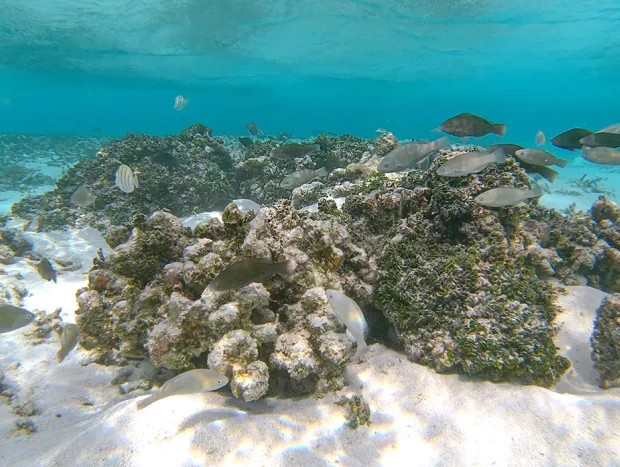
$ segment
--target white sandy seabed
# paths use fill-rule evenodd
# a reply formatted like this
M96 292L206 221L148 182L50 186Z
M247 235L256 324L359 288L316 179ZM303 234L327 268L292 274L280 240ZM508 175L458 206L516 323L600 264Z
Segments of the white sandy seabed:
M568 287L569 293L561 299L563 324L556 344L574 365L554 389L473 381L454 375L440 375L425 367L409 362L404 356L375 343L361 364L348 366L348 393L361 393L371 407L371 425L354 430L347 426L347 409L334 403L337 397L288 400L268 399L246 404L234 398L227 387L215 393L170 397L137 412L134 398L127 400L111 382L118 369L87 363L87 352L79 346L59 365L54 356L60 345L55 334L43 344L34 346L22 336L26 328L0 335L0 366L8 383L20 399L34 403L38 413L31 417L39 431L28 436L14 429L18 418L8 405L0 404L0 466L212 466L216 465L287 466L366 466L380 465L437 466L620 466L620 390L599 390L598 375L591 364L589 343L595 312L606 293L587 287ZM82 270L60 274L57 283L43 281L33 267L21 261L6 268L9 273L20 272L30 295L23 300L25 308L42 309L49 313L62 306L64 322L74 322L75 291L86 284L86 276L98 248L109 249L95 229L52 233L24 233L38 252L53 258L70 259L82 263ZM186 220L188 225L216 214L212 213ZM0 281L16 280L5 274Z

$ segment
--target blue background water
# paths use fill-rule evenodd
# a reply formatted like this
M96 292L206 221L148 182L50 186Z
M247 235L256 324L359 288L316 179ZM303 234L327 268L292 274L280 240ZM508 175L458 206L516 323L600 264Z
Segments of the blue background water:
M612 0L498 1L494 0L340 1L247 0L208 2L200 0L160 1L133 0L80 1L4 0L0 2L0 133L13 132L91 134L96 127L108 135L122 135L129 131L159 135L176 133L198 120L220 132L246 133L245 122L256 121L267 133L288 132L301 136L325 131L374 137L376 127L386 128L402 138L428 138L436 136L430 131L451 115L466 111L509 125L505 141L531 145L536 131L542 129L550 137L573 126L582 126L595 130L620 120L620 2ZM181 113L172 109L175 95L184 94L191 101Z

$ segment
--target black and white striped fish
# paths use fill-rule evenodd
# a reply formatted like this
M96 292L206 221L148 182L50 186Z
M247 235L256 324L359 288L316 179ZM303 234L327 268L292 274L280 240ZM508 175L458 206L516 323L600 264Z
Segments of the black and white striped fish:
M185 107L189 101L189 100L185 98L181 95L177 95L175 99L174 106L175 110L180 111Z
M133 174L131 168L123 164L118 169L116 173L116 178L115 183L123 192L127 193L131 193L135 189L139 187L138 180L137 176Z

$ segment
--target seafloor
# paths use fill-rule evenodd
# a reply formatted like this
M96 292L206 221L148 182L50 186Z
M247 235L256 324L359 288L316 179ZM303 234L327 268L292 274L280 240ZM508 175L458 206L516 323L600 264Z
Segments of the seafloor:
M442 151L427 169L386 175L375 171L379 160L399 143L389 132L372 139L321 134L305 142L320 144L321 151L294 160L274 160L268 153L291 136L244 138L214 135L208 127L194 124L179 135L162 138L128 134L125 138L0 136L4 225L0 232L0 300L39 312L36 324L0 335L0 339L0 465L393 465L405 458L417 465L620 465L620 295L620 213L607 171L572 154L554 184L531 179L514 158L464 177L444 178L434 173L449 157L472 149L462 144ZM170 397L137 412L134 402L180 371L209 367L227 375L230 385L212 393ZM234 290L214 293L206 285L229 264L252 257L295 261L296 272ZM340 289L360 305L368 325L370 350L359 363L350 361L356 349L328 304L324 289ZM498 186L532 187L544 186L545 196L510 208L487 209L472 201L477 194ZM79 344L61 364L55 359L62 322L76 322L82 330ZM279 181L295 170L328 166L330 174L288 191ZM113 184L119 162L131 166L141 181L134 193L124 193ZM45 281L34 268L40 258L48 258L58 271L58 283ZM71 195L84 185L98 197L93 206L73 206ZM230 202L243 197L263 205L256 213Z

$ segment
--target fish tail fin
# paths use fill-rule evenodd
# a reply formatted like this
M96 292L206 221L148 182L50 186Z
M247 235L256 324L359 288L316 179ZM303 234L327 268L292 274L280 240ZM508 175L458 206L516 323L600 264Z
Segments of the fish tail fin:
M450 139L446 136L443 137L435 141L434 144L436 150L443 149L448 149L450 145L449 140Z
M318 169L315 171L317 177L325 177L329 174L328 173L325 167L322 167Z
M541 187L537 187L533 189L532 188L532 193L533 197L539 198L539 197L543 196L544 192Z
M567 160L559 159L557 159L557 165L563 168L565 168L567 166L568 162Z
M362 356L367 352L369 348L365 341L361 341L357 343L357 347L356 352L353 358L353 361L358 362L359 362Z
M506 125L504 124L494 124L493 127L493 133L497 134L499 136L505 136L506 132Z
M278 263L277 264L277 272L282 275L289 275L293 274L297 266L296 262L292 260L286 260Z
M553 183L559 173L556 171L548 167L540 167L539 170L540 175L541 175L548 180Z
M146 398L142 399L136 403L137 409L137 410L141 410L153 403L159 399L157 392L156 394L152 394Z
M491 158L492 158L492 162L497 163L505 163L506 159L506 155L504 149L505 148L500 147L490 154Z
M56 358L58 363L61 363L64 359L66 356L66 355L61 348L56 354Z

